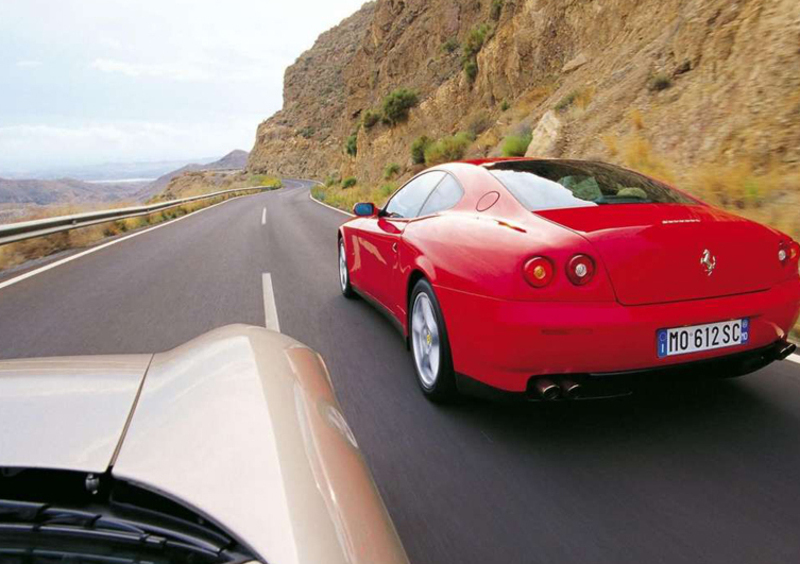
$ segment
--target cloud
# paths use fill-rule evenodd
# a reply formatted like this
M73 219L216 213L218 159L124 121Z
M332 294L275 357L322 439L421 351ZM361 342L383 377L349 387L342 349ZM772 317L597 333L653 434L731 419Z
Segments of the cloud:
M233 148L251 148L257 125L282 106L284 70L323 32L357 9L364 0L293 0L289 2L241 0L227 0L222 7L219 0L27 0L0 1L0 57L15 76L0 86L0 169L15 169L32 164L44 166L54 163L178 159L221 155Z
M69 163L78 164L94 164L106 162L123 162L192 159L222 155L236 148L250 149L254 140L256 116L241 116L234 118L196 123L129 121L79 123L60 125L23 124L0 127L0 168L12 171L35 167L58 166Z
M206 81L214 77L210 73L203 69L189 66L160 64L138 64L110 59L98 58L93 61L90 66L93 69L108 73L117 73L136 78L141 77L164 78L185 81Z
M151 78L190 82L254 82L264 80L267 74L275 65L266 64L258 60L247 63L240 63L233 65L220 61L207 58L201 63L193 62L183 62L146 64L129 62L105 58L97 58L88 66L92 69L107 73L116 73L133 78Z

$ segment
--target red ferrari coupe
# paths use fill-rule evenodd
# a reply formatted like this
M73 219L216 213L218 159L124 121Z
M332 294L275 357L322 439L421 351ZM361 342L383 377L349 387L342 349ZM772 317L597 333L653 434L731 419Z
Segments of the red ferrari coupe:
M390 316L409 343L422 392L432 400L446 400L458 392L522 393L533 399L568 399L603 394L603 384L631 377L650 379L657 373L728 377L750 373L791 354L796 348L786 339L800 312L799 244L784 234L710 206L674 188L640 174L608 164L574 160L506 159L453 163L432 168L416 176L396 192L382 210L369 203L355 205L355 217L339 229L340 287L346 297L359 294Z

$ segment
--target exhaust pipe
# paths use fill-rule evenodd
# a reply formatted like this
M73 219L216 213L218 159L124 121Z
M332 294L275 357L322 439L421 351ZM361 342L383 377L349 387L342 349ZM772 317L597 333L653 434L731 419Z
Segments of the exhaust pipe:
M579 384L569 379L563 379L560 383L562 393L565 398L570 399L576 399L582 396L582 386Z
M776 359L780 361L784 360L794 353L797 349L796 345L792 343L784 343L775 351Z
M558 399L562 390L548 378L540 378L535 381L535 388L542 399L546 401L550 401Z

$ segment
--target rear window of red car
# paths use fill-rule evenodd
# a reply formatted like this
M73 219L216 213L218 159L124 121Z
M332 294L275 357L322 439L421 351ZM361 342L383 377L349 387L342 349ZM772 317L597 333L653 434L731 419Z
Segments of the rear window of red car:
M496 178L530 211L608 205L654 203L663 204L696 204L696 201L664 184L637 173L604 163L566 160L543 160L539 161L510 161L495 163L485 168Z

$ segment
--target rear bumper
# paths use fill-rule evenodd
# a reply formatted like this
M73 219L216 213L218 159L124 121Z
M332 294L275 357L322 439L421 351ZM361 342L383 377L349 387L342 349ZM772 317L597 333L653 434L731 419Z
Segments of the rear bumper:
M777 360L783 360L796 351L796 345L783 341L779 341L765 348L747 351L721 357L674 365L639 370L609 373L587 374L569 374L553 378L557 383L560 378L566 378L581 385L580 399L593 399L614 397L627 395L640 384L663 382L668 379L672 381L678 379L688 380L730 378L755 372ZM525 392L516 392L501 390L461 374L457 374L457 382L459 391L465 394L492 400L542 400L540 393L536 389L535 383L538 376L530 376Z
M565 375L569 374L592 375L664 371L700 361L732 359L743 353L756 353L785 341L800 312L800 280L792 280L764 292L720 298L644 306L623 306L617 303L517 302L498 300L438 287L436 291L444 313L456 372L481 383L505 391L524 393L532 376ZM749 317L751 325L749 343L744 346L659 359L656 350L656 334L659 329L700 324ZM730 362L726 369L734 371Z

